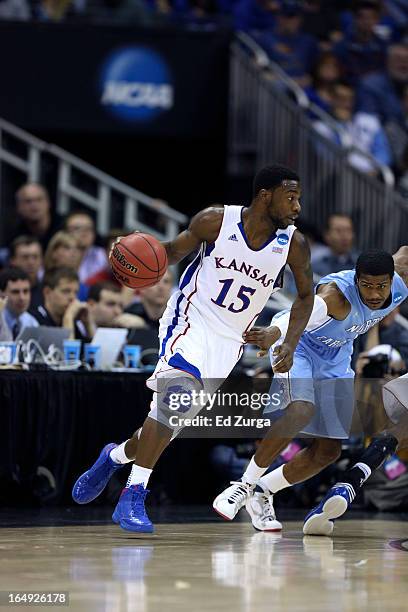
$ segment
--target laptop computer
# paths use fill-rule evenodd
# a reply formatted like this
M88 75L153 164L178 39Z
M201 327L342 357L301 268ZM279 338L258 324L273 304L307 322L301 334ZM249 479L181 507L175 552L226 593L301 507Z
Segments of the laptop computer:
M16 342L20 341L25 344L27 344L29 340L34 340L38 343L45 354L47 354L50 346L53 345L63 353L63 341L69 338L70 334L70 330L62 327L44 326L37 327L24 327L18 336L17 335Z
M100 368L103 369L111 368L115 363L123 346L126 342L128 331L126 328L98 328L91 342L92 345L99 345L101 348L101 353Z

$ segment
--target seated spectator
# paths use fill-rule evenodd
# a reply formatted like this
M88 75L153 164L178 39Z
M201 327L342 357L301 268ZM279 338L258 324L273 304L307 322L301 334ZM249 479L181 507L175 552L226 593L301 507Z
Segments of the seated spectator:
M338 43L334 46L333 51L340 61L344 70L347 79L352 85L357 85L360 79L364 76L374 72L382 71L385 67L386 49L386 42L376 34L375 28L379 24L380 16L380 5L374 0L361 0L355 5L354 14L353 25L350 32L346 33L343 40Z
M107 257L105 251L102 247L95 245L96 236L94 220L92 219L91 215L83 211L69 213L65 221L65 227L68 233L72 234L76 238L81 257L80 263L78 271L80 281L86 283L87 279L105 268L107 263Z
M319 41L320 48L327 51L331 49L332 43L337 42L341 37L341 26L339 17L336 8L336 0L304 0L302 4L303 8L303 30Z
M83 340L87 342L93 337L95 330L95 326L90 313L90 306L85 302L81 302L76 298L79 288L79 281L78 274L72 268L56 268L47 271L44 276L43 283L44 304L31 312L40 325L47 326L63 327L71 330L71 337Z
M238 0L233 8L234 18L234 25L235 29L247 32L251 32L267 30L273 28L275 24L275 14L279 7L279 0Z
M31 296L30 309L34 308L42 303L42 290L41 281L43 274L43 253L41 243L37 238L28 236L19 236L10 244L10 265L21 269L26 272L29 278L31 289Z
M30 304L30 282L28 276L24 271L17 268L4 269L0 274L0 293L3 309L1 313L0 324L0 338L2 341L15 340L22 330L26 327L37 327L38 323L34 317L27 312Z
M404 161L405 153L408 147L408 83L404 86L401 101L403 117L402 122L393 120L387 122L385 126L385 130L389 141L393 156L394 166L398 173L404 173L406 169Z
M52 237L45 253L44 260L44 267L46 271L54 268L65 267L69 267L78 271L81 258L81 254L77 244L76 238L72 235L65 231L61 230ZM88 286L80 281L78 296L79 301L86 301L88 294Z
M314 38L302 31L302 8L300 3L295 0L282 0L276 18L276 24L271 28L261 33L256 37L258 42L265 50L271 60L275 62L291 77L304 87L310 84L310 74L318 53L318 47Z
M97 327L114 327L137 328L143 328L147 326L142 318L134 314L124 313L123 300L120 288L109 282L93 284L89 291L88 302L93 320Z
M354 234L353 223L351 218L347 215L334 213L328 217L324 234L325 241L330 250L328 253L323 253L312 259L312 268L314 273L321 277L331 273L338 272L342 270L353 269L356 263L358 254L353 250Z
M304 89L310 101L327 112L331 112L334 96L334 87L341 77L341 67L339 61L333 53L329 52L323 52L320 55L312 71L312 85Z
M159 321L165 310L168 301L172 293L173 283L173 273L168 269L162 279L155 286L146 288L140 291L140 303L135 303L126 308L126 312L137 315L142 318L149 327L158 331L159 327Z
M62 226L62 218L55 213L51 214L51 209L49 196L48 192L44 186L37 183L26 183L16 191L16 210L19 221L18 225L11 237L10 243L15 238L22 235L26 235L35 237L40 241L44 252L53 234Z
M396 11L390 11L391 5L394 0L372 0L370 1L378 6L379 18L374 28L375 34L385 42L385 43L390 44L398 41L400 37L400 31L404 27L397 15ZM352 32L354 25L354 12L351 10L345 10L340 15L340 26L345 36L346 36ZM406 0L395 0L396 3L404 4ZM358 0L352 3L352 8L357 4L362 0ZM341 0L340 7L345 3Z
M402 97L405 85L408 83L408 43L402 43L391 46L388 50L386 70L381 72L364 77L361 82L357 94L357 110L376 115L383 124L394 121L400 124L404 124L404 115L402 105Z
M340 82L333 86L334 93L332 107L332 115L335 121L334 126L320 120L316 121L312 124L320 134L331 140L340 146L353 149L348 156L349 163L362 172L376 174L377 170L376 165L367 157L358 153L358 150L371 155L380 165L390 166L392 162L390 146L385 132L376 116L368 113L354 111L355 101L355 94L353 88L346 83Z

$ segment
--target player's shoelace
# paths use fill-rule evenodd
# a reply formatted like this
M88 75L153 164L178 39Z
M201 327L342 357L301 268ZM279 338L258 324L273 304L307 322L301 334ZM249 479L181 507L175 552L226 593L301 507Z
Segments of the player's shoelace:
M237 487L235 491L228 497L228 501L232 503L240 502L245 500L248 494L249 489L249 485L246 484L241 481L231 481L230 484L232 485L236 485Z
M133 495L131 497L131 502L132 511L139 510L141 509L145 513L145 499L150 490L138 488L138 485L130 487Z

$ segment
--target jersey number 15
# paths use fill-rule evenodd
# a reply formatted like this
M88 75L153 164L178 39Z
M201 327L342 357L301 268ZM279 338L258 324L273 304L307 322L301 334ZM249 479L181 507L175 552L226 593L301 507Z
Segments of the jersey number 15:
M242 305L233 302L228 306L223 302L227 299L227 295L235 279L225 279L218 281L223 285L221 291L216 299L211 298L211 301L221 308L228 308L228 310L234 313L239 313L247 309L250 305L250 296L255 295L256 289L251 287L241 286L238 292L236 297L242 302Z

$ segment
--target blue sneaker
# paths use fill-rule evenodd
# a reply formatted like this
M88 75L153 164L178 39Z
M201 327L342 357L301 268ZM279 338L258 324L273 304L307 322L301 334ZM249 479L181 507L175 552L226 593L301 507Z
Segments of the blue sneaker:
M86 504L93 500L103 491L114 472L123 466L123 464L119 464L113 461L109 455L111 450L118 446L114 443L110 443L103 448L97 460L92 467L80 476L74 485L72 492L72 499L79 504Z
M145 489L143 484L137 484L123 489L117 505L111 519L125 530L144 533L152 533L154 529L153 525L146 513L144 502L149 490Z
M332 534L334 526L334 520L343 515L356 496L354 489L349 483L338 483L331 488L319 504L306 515L302 532L306 535L323 535L328 536Z

